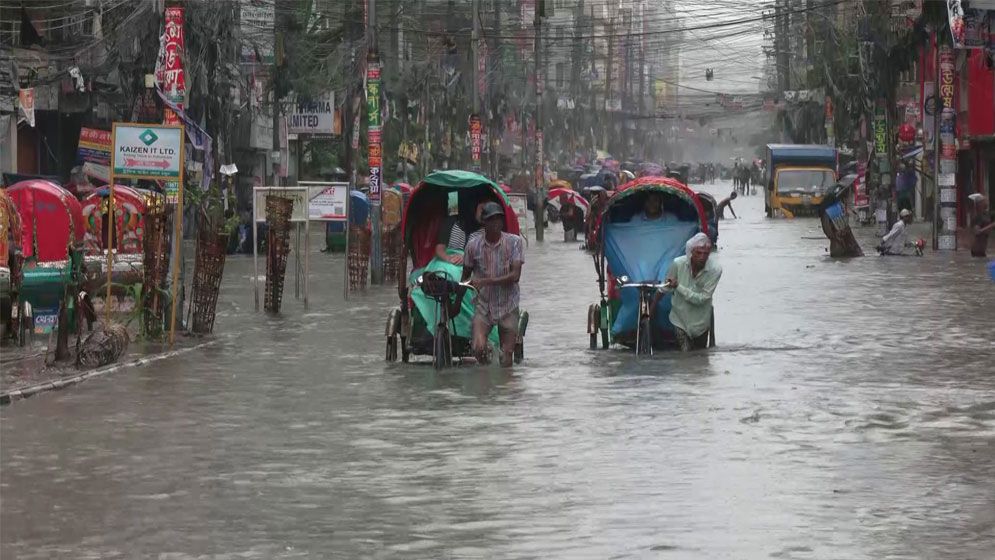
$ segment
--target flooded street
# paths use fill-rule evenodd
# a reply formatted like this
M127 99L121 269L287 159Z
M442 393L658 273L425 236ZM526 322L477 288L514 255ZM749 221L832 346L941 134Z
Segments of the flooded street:
M522 281L523 306L532 313L523 363L511 372L470 366L436 374L428 365L385 364L383 332L387 312L397 301L395 287L376 288L342 303L342 256L313 255L311 309L305 313L288 280L281 317L253 313L251 256L228 260L216 330L222 341L204 349L16 403L0 410L2 422L2 558L97 558L701 558L992 559L995 552L995 291L982 262L965 253L832 261L817 220L765 220L762 195L733 201L740 219L721 223L718 256L725 271L715 296L718 347L712 352L638 359L625 350L589 351L586 330L587 306L598 298L592 259L553 227L545 244L529 243ZM727 194L728 184L706 189Z

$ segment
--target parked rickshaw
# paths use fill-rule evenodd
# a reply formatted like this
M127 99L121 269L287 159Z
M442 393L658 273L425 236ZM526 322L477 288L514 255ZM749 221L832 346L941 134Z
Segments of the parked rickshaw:
M713 250L717 249L718 231L717 202L715 198L710 194L702 191L696 191L696 192L705 210L706 220L708 224L708 236L712 243Z
M506 232L519 234L518 221L506 195L496 183L479 174L465 171L438 171L428 175L413 191L405 207L401 225L404 238L404 251L401 258L398 286L400 306L389 313L386 326L386 360L408 362L412 355L432 356L434 368L439 369L450 366L454 358L460 359L471 356L471 324L474 311L472 291L462 282L462 267L436 255L440 229L458 221L470 239L472 231L478 229L475 213L478 203L488 199L498 202L504 207ZM528 313L522 311L514 361L519 362L525 357L523 340L528 322ZM489 336L493 345L499 344L496 329ZM463 252L448 248L447 256Z
M697 233L709 231L705 209L698 194L674 179L659 177L644 177L622 185L608 201L601 213L597 233L599 240L595 261L601 300L589 307L587 330L590 337L590 348L596 349L600 340L602 348L607 348L614 342L636 349L637 354L651 354L654 348L665 348L674 346L674 329L669 320L671 297L669 293L660 300L655 314L649 309L654 293L665 281L667 272L674 258L684 254L686 242ZM640 218L646 199L652 195L662 196L665 219L645 220Z
M11 198L7 194L5 189L0 189L0 343L4 342L8 337L13 336L19 340L22 338L14 323L15 317L23 317L23 309L19 309L19 293L22 281L22 275L21 268L22 258L20 242L22 233L19 213Z
M23 280L19 297L32 306L36 333L47 333L55 326L69 286L77 286L81 280L82 249L85 227L80 203L70 192L52 181L36 179L23 181L12 185L6 190L18 211L21 225L20 244L23 256Z

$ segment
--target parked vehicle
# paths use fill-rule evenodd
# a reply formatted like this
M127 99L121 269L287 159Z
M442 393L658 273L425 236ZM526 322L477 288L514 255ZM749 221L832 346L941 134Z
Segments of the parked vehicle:
M766 175L764 179L765 210L768 218L780 214L790 218L799 215L815 215L826 192L837 182L837 153L834 147L819 145L768 144L766 154Z
M36 333L49 333L57 323L59 313L69 287L78 287L81 280L82 253L85 225L80 203L71 193L52 181L35 179L18 182L6 189L18 211L21 225L20 244L23 257L23 280L19 297L30 304L33 312Z

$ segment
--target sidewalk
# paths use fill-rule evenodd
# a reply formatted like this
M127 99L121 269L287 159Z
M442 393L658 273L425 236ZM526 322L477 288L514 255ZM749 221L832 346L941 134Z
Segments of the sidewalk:
M174 348L169 351L162 342L132 342L125 353L117 362L93 369L86 370L76 369L74 359L57 364L46 364L47 343L36 342L25 347L5 346L0 351L0 406L45 391L63 388L120 369L142 365L170 357L215 343L219 340L213 337L199 338L178 336ZM73 338L71 352L75 350Z

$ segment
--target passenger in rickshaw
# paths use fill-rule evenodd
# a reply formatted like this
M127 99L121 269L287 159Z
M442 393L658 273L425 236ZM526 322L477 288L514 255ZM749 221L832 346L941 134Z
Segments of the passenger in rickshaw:
M652 192L645 197L643 209L639 214L633 217L634 220L649 221L658 221L669 222L678 220L676 214L666 211L664 204L663 197L660 193Z
M470 238L481 232L482 223L482 212L485 205L490 202L497 202L496 196L489 192L485 192L479 195L471 218L464 210L469 206L459 200L458 194L454 193L450 196L448 210L449 216L439 229L438 241L435 248L435 256L440 259L446 260L452 264L460 266L463 262L463 252Z

